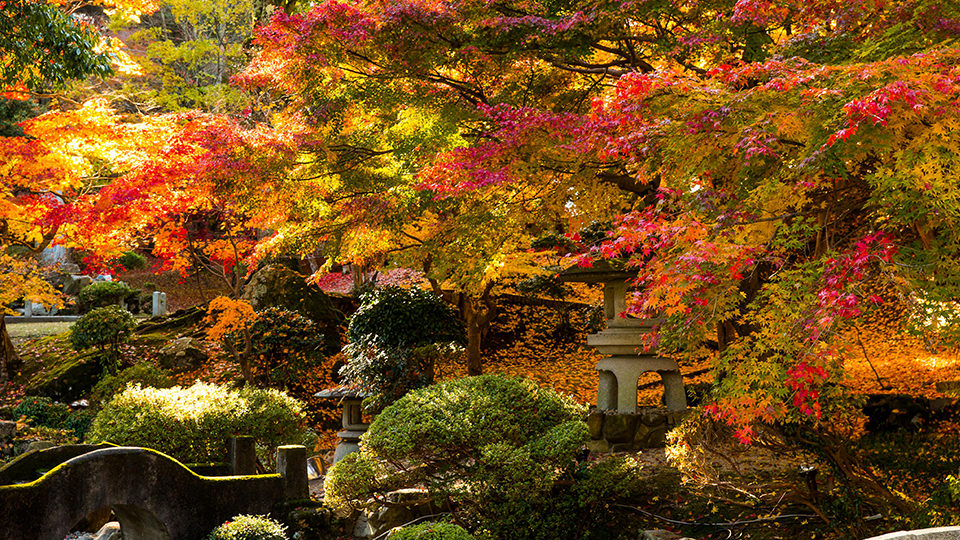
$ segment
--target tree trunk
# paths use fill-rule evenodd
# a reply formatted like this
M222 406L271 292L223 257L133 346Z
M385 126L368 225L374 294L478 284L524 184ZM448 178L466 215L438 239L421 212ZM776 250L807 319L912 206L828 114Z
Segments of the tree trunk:
M6 314L0 311L0 389L5 388L9 381L16 376L22 364L7 331L5 319Z
M743 300L739 303L737 311L738 315L734 318L722 321L718 321L717 326L718 350L722 352L737 339L748 336L758 330L756 326L741 322L748 307L756 298L764 284L766 279L770 272L771 264L764 262L758 262L750 273L740 282L739 287L744 296Z
M487 334L490 324L497 314L496 302L492 295L493 283L491 282L484 288L484 292L478 299L463 293L456 294L462 317L465 322L468 340L467 347L467 361L468 375L474 376L482 374L481 348L483 337Z

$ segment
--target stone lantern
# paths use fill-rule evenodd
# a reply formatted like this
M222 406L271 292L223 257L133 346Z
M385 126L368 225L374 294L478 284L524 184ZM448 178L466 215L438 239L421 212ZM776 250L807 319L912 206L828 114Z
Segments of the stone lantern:
M636 275L623 271L604 261L600 261L590 268L571 268L561 273L560 280L569 282L603 283L604 308L607 330L587 336L587 344L607 356L598 362L596 367L599 377L597 404L598 409L614 411L621 413L637 413L637 390L640 377L647 372L655 372L660 375L664 388L664 401L669 411L684 411L687 406L681 373L675 360L658 356L656 351L644 350L644 334L651 332L658 319L623 318L629 286L628 281Z
M322 390L313 396L322 399L340 399L342 407L342 424L343 430L336 434L340 440L335 450L333 460L334 464L347 455L360 450L359 445L360 438L370 425L362 421L362 401L367 395L354 386L338 386L338 387Z

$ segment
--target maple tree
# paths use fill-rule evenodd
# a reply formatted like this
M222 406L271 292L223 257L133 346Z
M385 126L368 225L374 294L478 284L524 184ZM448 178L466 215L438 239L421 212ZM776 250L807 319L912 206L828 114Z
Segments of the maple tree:
M861 284L877 275L892 281L916 307L916 321L949 337L956 319L955 171L960 13L956 6L923 1L856 2L732 1L663 3L612 3L326 2L300 15L279 15L257 33L262 52L237 80L274 98L277 126L297 126L312 146L291 173L314 189L266 245L291 246L295 237L337 259L373 265L395 262L419 268L440 287L451 286L478 312L504 274L533 269L532 239L547 233L565 233L584 252L575 261L587 265L595 257L625 258L639 274L630 313L666 317L651 345L684 358L716 353L717 392L712 414L734 425L741 440L751 440L755 422L780 422L827 437L851 408L844 406L843 333L882 299L865 292ZM589 245L577 231L592 221L612 223L604 240ZM882 486L850 465L861 487L886 497ZM472 344L481 330L482 315L469 325Z

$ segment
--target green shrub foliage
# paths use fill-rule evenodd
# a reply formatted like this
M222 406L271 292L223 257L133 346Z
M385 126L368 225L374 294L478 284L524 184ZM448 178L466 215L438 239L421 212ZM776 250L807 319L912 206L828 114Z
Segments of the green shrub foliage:
M211 384L197 383L190 387L176 387L164 389L149 388L133 385L115 396L97 415L86 438L90 442L107 441L122 445L151 447L185 462L224 461L229 438L235 435L253 436L256 440L261 457L266 461L280 444L303 444L309 434L301 428L302 403L280 391L247 386L237 391Z
M12 411L15 420L25 416L33 426L41 428L48 428L65 432L66 435L82 439L90 427L93 417L92 413L85 411L73 411L65 404L54 401L47 397L31 396L25 396Z
M117 260L118 263L128 270L146 269L146 257L133 251L129 251L122 254Z
M13 415L16 420L24 416L37 426L50 427L59 428L70 414L70 408L65 404L54 401L48 397L34 396L25 396L13 410Z
M287 540L286 529L283 525L265 516L257 515L239 515L219 526L210 533L206 540Z
M608 504L617 497L636 492L639 465L630 458L587 464L576 460L589 437L584 421L585 409L551 390L538 387L531 381L494 375L487 375L444 382L409 393L385 409L374 421L363 439L361 452L337 463L325 479L325 502L332 507L361 507L372 495L402 488L425 488L436 501L451 501L458 523L470 524L476 536L509 539L600 538L600 531L616 523L608 514Z
M96 347L114 362L105 364L105 367L112 367L119 358L119 346L128 340L136 325L136 321L131 313L117 306L112 305L92 310L79 318L71 328L70 338L71 344L75 350L82 351L89 348Z
M363 295L361 305L350 321L348 332L349 344L343 349L348 362L341 372L343 376L374 396L368 404L376 411L396 400L410 390L427 386L433 382L435 366L439 359L460 353L458 345L464 342L465 334L461 323L453 310L436 295L420 289L405 289L398 287L386 287L372 290Z
M298 313L281 308L274 307L257 312L256 317L250 328L252 355L251 367L258 382L288 387L304 375L323 358L324 350L327 340L318 324Z
M85 309L102 307L119 304L123 300L135 292L127 284L117 281L99 281L91 284L80 291L79 298L81 304Z
M461 527L457 525L449 523L435 523L431 522L405 527L395 528L390 534L387 540L474 540L474 537Z
M91 393L91 400L97 403L105 403L110 401L114 395L122 391L130 384L137 383L144 387L159 388L169 388L175 385L174 381L165 372L155 365L149 362L142 362L112 375L108 375L101 379L94 387Z
M421 289L407 289L392 286L375 289L363 295L361 305L349 321L348 337L351 342L372 342L379 346L409 349L431 344L452 342L461 343L465 342L465 333L462 324L451 307L435 294Z

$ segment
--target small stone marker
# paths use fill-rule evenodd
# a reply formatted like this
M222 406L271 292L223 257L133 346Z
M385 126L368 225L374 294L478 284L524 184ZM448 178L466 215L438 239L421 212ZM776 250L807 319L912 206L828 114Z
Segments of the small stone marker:
M152 298L152 317L163 316L167 315L167 298L166 293L155 291Z

